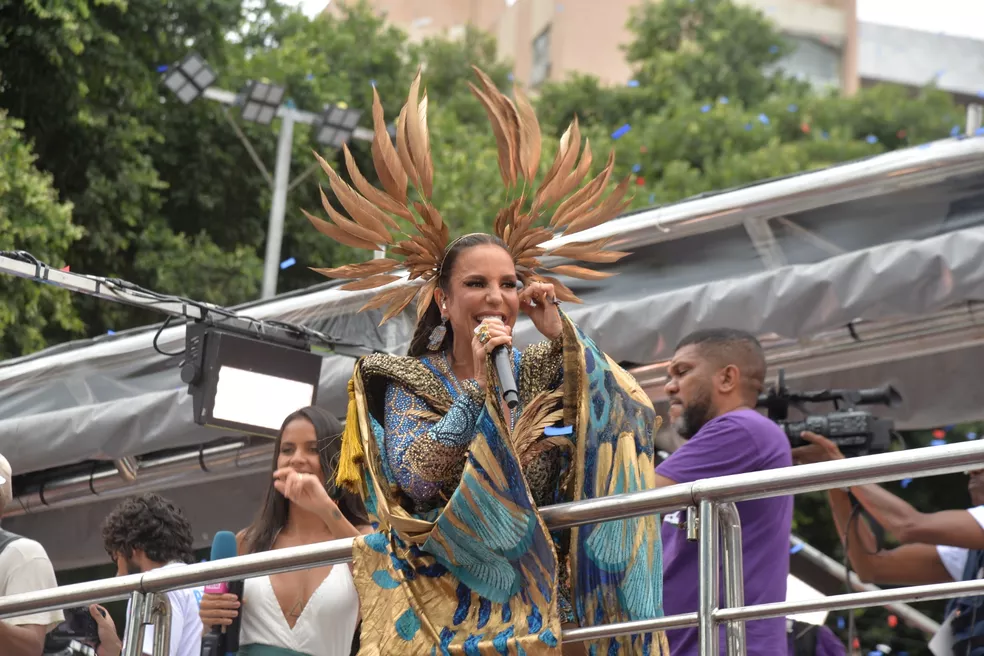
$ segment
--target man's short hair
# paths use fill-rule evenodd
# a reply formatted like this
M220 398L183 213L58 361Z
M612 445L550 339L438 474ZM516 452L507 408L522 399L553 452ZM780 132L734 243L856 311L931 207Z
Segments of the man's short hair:
M676 350L691 345L695 346L702 356L708 359L721 369L729 365L736 365L748 386L747 393L758 395L764 387L766 370L766 360L761 344L753 334L741 330L725 328L714 328L695 331L686 336L678 343Z
M112 558L121 557L129 559L137 549L142 550L152 562L164 564L172 562L194 563L192 527L180 508L168 500L155 493L147 493L128 498L116 507L104 520L102 531L105 549Z

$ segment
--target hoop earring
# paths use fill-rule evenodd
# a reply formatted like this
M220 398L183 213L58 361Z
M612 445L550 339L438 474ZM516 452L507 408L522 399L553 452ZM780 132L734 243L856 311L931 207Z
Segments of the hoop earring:
M447 334L447 326L446 328L447 318L443 315L441 318L441 324L437 325L430 333L427 348L431 351L439 351Z

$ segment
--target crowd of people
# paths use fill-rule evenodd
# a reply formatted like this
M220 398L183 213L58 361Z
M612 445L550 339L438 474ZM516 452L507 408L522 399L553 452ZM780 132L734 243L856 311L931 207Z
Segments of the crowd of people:
M350 169L358 193L331 171L332 188L353 219L336 216L319 228L342 242L367 247L396 241L381 217L408 214L407 181L418 187L416 235L395 245L420 287L389 289L388 263L376 260L327 272L357 280L357 289L377 289L367 308L382 308L389 319L417 300L418 321L407 356L373 355L358 360L350 384L346 425L319 407L302 408L285 419L275 444L269 488L253 522L236 535L239 555L355 537L353 563L247 579L243 594L206 594L201 588L170 592L170 656L198 655L203 634L240 623L240 656L347 656L351 654L507 653L696 655L698 634L691 628L600 638L587 643L562 640L565 630L697 611L698 552L678 514L620 520L550 531L539 514L543 506L841 457L832 443L817 435L804 436L813 444L793 452L783 431L754 409L766 377L766 360L757 338L739 330L708 328L682 338L668 367L669 420L685 444L659 464L653 439L661 420L641 387L560 309L576 296L541 267L539 245L554 233L533 227L537 218L569 231L602 223L620 212L620 201L598 203L612 166L546 217L515 203L499 212L494 234L471 234L449 242L447 226L430 203L431 166L427 149L426 113L413 110L402 124L409 153L398 154L378 116L373 156L385 193L370 187ZM832 490L829 498L849 555L859 574L874 581L909 583L977 578L984 562L984 510L922 514L876 486L860 486L850 492L904 546L876 553L867 527L855 519L847 491ZM181 566L192 561L193 530L179 508L155 493L126 499L104 522L104 544L120 575ZM793 503L791 497L740 502L745 603L762 604L785 600ZM519 111L487 85L479 94L496 125L504 180L534 177L540 148L523 141L539 130L520 98ZM0 533L0 596L55 586L54 573L41 545L29 539ZM845 647L814 631L809 646L793 640L784 617L746 622L748 655L843 654ZM44 613L0 621L0 655L39 656L62 613ZM556 206L587 174L573 170L581 139L569 133L545 182L532 195L534 209ZM98 605L88 610L98 629L98 656L117 656L126 647L110 615ZM954 602L953 643L976 629L976 600ZM513 347L513 331L520 314L527 316L543 340L524 349ZM602 244L564 252L571 259L611 261ZM10 467L0 460L4 502L10 502ZM517 404L502 402L510 377L516 382ZM152 653L153 628L144 629L142 652ZM506 370L493 365L500 347L507 352ZM974 474L970 488L978 501L983 478ZM416 107L416 81L407 106ZM570 265L561 273L584 273Z

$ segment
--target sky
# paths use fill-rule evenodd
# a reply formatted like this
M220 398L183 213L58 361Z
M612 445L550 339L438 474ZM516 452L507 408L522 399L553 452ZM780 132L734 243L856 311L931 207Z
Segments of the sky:
M865 22L871 22L974 38L984 40L984 0L857 0L858 19ZM300 5L307 16L314 16L327 6L328 0L284 0L287 4Z

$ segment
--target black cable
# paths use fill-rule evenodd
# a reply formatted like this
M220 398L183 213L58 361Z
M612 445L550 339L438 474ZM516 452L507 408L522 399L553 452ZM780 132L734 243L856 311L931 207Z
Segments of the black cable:
M862 507L859 503L853 507L848 520L844 538L844 550L843 565L845 569L845 590L848 594L853 592L850 579L852 571L849 555L849 549L851 530L859 519ZM849 654L854 652L854 642L856 635L856 625L854 612L852 608L848 616L848 642L847 646Z
M158 344L158 340L163 331L170 323L173 317L168 316L157 331L153 339L153 349L160 354L169 357L174 357L182 355L187 351L187 347L181 351L176 353L163 351Z

